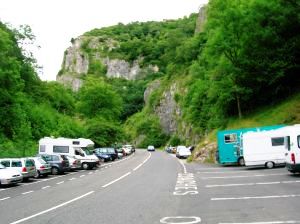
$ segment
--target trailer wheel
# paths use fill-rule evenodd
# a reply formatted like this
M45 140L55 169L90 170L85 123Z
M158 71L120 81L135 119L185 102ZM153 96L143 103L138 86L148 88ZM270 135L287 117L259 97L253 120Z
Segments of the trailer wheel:
M274 167L274 163L270 161L266 163L265 166L269 169L270 169Z
M242 157L238 159L238 163L240 166L244 166L245 165L245 161L243 157Z

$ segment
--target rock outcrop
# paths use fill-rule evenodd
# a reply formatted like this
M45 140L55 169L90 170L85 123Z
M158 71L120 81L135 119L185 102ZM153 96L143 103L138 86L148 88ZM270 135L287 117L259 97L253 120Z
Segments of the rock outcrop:
M207 5L204 5L200 7L199 10L198 19L197 17L196 26L195 33L200 33L204 31L204 27L207 19Z
M154 65L150 65L142 69L139 64L143 59L142 57L137 60L130 62L120 59L112 58L101 56L102 52L106 52L105 55L109 52L116 48L120 47L118 42L110 38L106 38L85 36L81 36L78 38L72 40L72 46L67 49L65 53L61 70L57 76L57 81L67 86L71 85L72 89L76 91L81 87L83 81L79 82L78 80L85 75L88 74L91 63L100 63L106 67L106 76L112 78L123 78L129 80L133 80L151 73L155 73L159 71L158 66Z
M175 100L176 88L176 83L173 83L170 87L170 88L165 91L164 92L160 101L159 105L155 108L155 112L158 116L160 121L160 123L163 129L166 134L173 134L177 132L178 124L178 119L181 115L181 110L179 106L176 102Z

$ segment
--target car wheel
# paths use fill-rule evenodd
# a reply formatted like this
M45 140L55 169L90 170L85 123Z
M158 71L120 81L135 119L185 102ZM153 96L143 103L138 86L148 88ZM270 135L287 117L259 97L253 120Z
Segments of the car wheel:
M56 167L52 167L51 171L52 175L57 175L59 173L59 169Z
M274 163L270 161L268 162L267 162L265 166L269 169L273 168L274 167Z
M34 176L34 178L39 178L40 176L40 172L37 170Z
M89 165L87 163L83 163L82 165L82 169L87 170L89 169Z
M245 161L243 157L242 157L238 159L238 165L243 166L245 166Z

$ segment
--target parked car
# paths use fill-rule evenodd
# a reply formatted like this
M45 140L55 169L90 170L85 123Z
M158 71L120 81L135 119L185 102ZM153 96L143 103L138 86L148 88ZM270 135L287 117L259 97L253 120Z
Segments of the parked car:
M23 180L27 181L30 178L35 176L36 174L36 169L35 165L34 160L33 160L29 158L3 158L5 159L0 159L0 163L4 166L9 169L15 170L21 172L22 176L23 176Z
M151 145L150 144L147 148L147 151L155 151L155 147Z
M76 170L81 168L81 163L80 159L78 159L74 156L70 156L68 155L66 156L69 161L70 170Z
M132 152L132 145L123 145L123 150L124 150L126 155L130 155Z
M43 177L49 176L47 175L51 173L51 168L50 164L45 161L45 160L40 157L30 157L30 159L34 160L35 165L36 169L35 178L39 178L41 176L45 176Z
M1 185L5 185L16 184L22 182L23 178L22 174L17 170L9 169L4 166L1 163L0 165L0 187Z
M95 154L99 157L97 158L104 158L102 159L106 162L107 161L111 161L109 160L113 161L118 158L118 156L116 150L113 148L98 148L94 149Z
M190 156L191 155L191 151L187 148L185 147L187 146L177 146L176 155L176 157L181 158L186 158Z
M48 162L51 166L51 172L53 175L62 174L65 172L70 170L69 162L66 156L65 155L53 154L43 154L38 156L42 157L46 162Z
M124 158L122 157L126 156L126 154L123 148L118 148L117 150L116 148L118 155L119 159Z

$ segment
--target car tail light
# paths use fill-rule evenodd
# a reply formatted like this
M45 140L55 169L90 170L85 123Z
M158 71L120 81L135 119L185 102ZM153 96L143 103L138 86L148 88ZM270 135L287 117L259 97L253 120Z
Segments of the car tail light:
M44 166L40 166L41 171L42 170L46 168Z
M22 170L22 172L27 172L27 171L26 167L23 167Z
M291 153L291 159L294 164L296 163L295 158L295 154L293 153Z
M72 163L75 165L76 165L78 161L76 160Z

